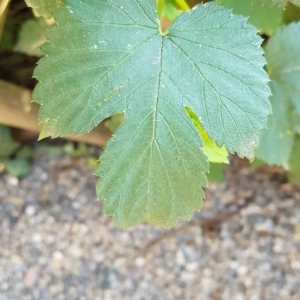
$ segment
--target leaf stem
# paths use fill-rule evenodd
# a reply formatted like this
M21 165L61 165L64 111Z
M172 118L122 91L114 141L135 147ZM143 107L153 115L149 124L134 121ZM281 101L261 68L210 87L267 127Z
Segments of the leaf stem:
M165 3L165 1L163 0L156 0L157 7L158 13L159 18L161 18L161 17Z
M175 0L177 5L183 10L185 11L189 11L190 9L190 8L186 1L184 0Z

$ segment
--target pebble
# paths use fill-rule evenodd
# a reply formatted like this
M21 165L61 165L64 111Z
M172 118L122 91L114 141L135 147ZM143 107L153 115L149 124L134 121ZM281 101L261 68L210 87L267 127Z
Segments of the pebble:
M29 268L25 271L25 274L23 280L25 286L31 288L29 287L33 287L37 280L40 272L40 267L38 266L33 266Z
M26 207L25 212L27 215L31 217L32 216L36 213L36 208L34 206L30 205Z

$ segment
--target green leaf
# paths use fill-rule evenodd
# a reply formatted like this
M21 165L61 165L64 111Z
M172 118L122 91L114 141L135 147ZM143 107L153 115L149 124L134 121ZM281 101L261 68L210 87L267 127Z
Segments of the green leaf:
M288 168L289 155L291 154L294 137L294 127L293 118L294 110L300 111L300 59L299 55L300 43L300 23L291 23L290 25L279 28L274 35L270 38L266 47L266 57L268 64L268 68L271 79L271 88L273 96L270 98L273 109L273 115L269 117L268 130L262 131L260 146L257 151L257 155L268 163L274 165L280 165Z
M42 136L51 136L67 135L73 132L81 134L90 130L101 121L112 115L123 112L126 118L105 148L97 174L101 177L97 187L98 196L104 200L104 212L114 216L115 223L123 229L141 222L147 222L169 228L175 224L178 218L191 218L193 211L201 209L204 194L201 187L208 185L204 173L208 171L208 160L203 150L203 141L184 108L189 107L200 118L203 128L219 147L225 145L228 151L252 158L258 141L257 131L266 125L266 115L270 114L268 77L263 68L265 63L260 46L262 40L251 25L245 23L246 19L240 16L233 16L229 9L218 7L213 3L197 6L191 11L181 14L171 26L166 34L161 34L156 8L155 1L133 1L66 0L67 8L63 7L55 13L56 24L49 29L47 35L48 42L42 48L46 55L40 61L35 73L39 81L34 93L34 101L41 103L40 122L45 123Z
M293 127L293 131L294 129L295 133L300 134L300 114L298 114L298 113L294 111L292 115Z
M40 48L42 44L46 41L45 37L45 33L47 26L46 22L41 18L36 18L34 19L30 19L24 22L22 26L19 34L19 38L14 50L16 51L25 53L29 55L42 56L42 54L39 48Z
M207 172L207 178L209 182L222 183L225 181L225 176L224 171L225 173L224 166L225 165L218 163L213 163L211 164L210 165L210 169L208 174Z
M114 115L104 122L105 125L113 134L116 130L117 132L118 127L120 126L124 119L124 115L124 114L122 113Z
M87 154L88 150L87 146L85 144L81 143L77 144L77 146L74 145L74 143L70 142L63 147L65 153L72 157L81 157Z
M256 27L260 31L269 35L272 35L273 33L282 22L282 10L277 7L263 6L258 3L253 3L249 0L216 0L218 5L222 5L229 8L232 8L234 13L246 16L250 16L248 22Z
M300 113L300 57L299 53L300 45L300 22L292 23L286 26L283 26L277 30L274 36L269 41L266 48L266 57L268 64L268 68L271 79L277 81L284 90L287 99L292 101L297 111Z
M225 147L218 147L216 143L209 137L207 133L203 128L198 117L197 116L193 111L187 108L186 110L188 114L191 118L199 133L203 141L203 150L204 152L207 156L209 161L213 163L229 163L228 158L228 153Z
M300 0L267 0L253 0L253 3L256 3L261 5L270 6L275 6L280 8L283 9L287 4L289 2L296 6L300 6Z
M35 150L37 154L44 155L48 156L51 160L55 160L63 153L65 153L64 149L62 145L56 146L47 144L39 143L36 148Z
M256 156L254 160L252 161L250 166L255 169L256 168L262 167L260 166L267 164L262 160L260 159Z
M299 160L300 154L300 136L296 134L295 139L294 146L289 160L290 168L288 175L289 179L289 181L298 184L300 184L300 158Z
M31 148L27 146L23 146L17 153L16 156L21 159L28 159L32 158L34 154L34 150Z
M279 165L288 168L288 163L290 154L292 150L293 143L294 137L293 129L293 125L292 121L290 117L291 109L284 89L279 85L281 84L274 80L270 84L273 96L270 99L272 105L273 111L273 115L269 116L268 129L262 132L259 147L256 152L257 156L262 159L266 162L271 165Z
M282 9L286 6L286 5L288 1L289 0L252 0L253 3L258 4L264 6L269 6L267 7L274 6L278 7Z
M283 22L286 24L297 21L300 21L300 7L296 7L296 6L289 4L283 12Z
M19 146L19 144L12 139L11 134L10 128L3 125L0 125L0 146L1 144L0 151L0 160L11 155L16 151Z
M290 1L293 5L297 6L300 6L300 0L289 0L289 3Z
M4 165L7 172L9 174L14 177L18 177L17 178L21 177L25 175L29 172L30 168L30 166L26 159L20 158L16 158L12 159L8 159L4 161Z
M62 5L62 0L25 0L25 1L28 6L33 8L38 14L39 15L47 19L51 18L53 16L53 12Z

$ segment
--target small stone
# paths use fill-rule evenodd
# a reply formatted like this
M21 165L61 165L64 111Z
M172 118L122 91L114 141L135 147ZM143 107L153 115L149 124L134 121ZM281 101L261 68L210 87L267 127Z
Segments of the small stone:
M64 257L63 253L59 251L55 251L52 256L54 260L60 261L64 259Z
M17 178L13 177L9 177L8 180L8 184L12 186L17 186L19 184L19 180Z
M274 231L274 222L270 219L267 220L262 223L259 223L255 224L255 228L258 232L262 232L271 233Z
M26 207L25 211L26 215L31 216L35 215L36 211L36 208L34 206L30 205Z
M82 249L79 247L75 245L74 245L70 247L69 250L70 255L76 258L81 258L82 256Z
M25 271L25 274L23 280L24 284L28 287L33 287L36 282L39 276L40 270L41 269L37 266L33 266L29 268Z
M186 270L190 272L194 272L198 270L199 270L199 266L197 262L192 262L194 263L190 263L186 264Z
M181 265L181 266L185 265L186 261L185 257L182 251L178 250L176 254L176 264Z
M32 235L32 239L33 243L36 243L37 244L42 242L42 236L39 234L35 233Z
M145 259L141 257L139 257L135 259L135 264L136 266L141 268L142 267L145 265Z

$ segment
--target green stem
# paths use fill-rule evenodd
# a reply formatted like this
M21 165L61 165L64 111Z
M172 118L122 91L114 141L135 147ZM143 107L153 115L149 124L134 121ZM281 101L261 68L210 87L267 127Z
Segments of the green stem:
M158 12L159 19L161 17L163 10L165 2L164 0L156 0Z
M186 1L184 0L175 0L177 5L184 11L189 11L190 9L190 8Z

